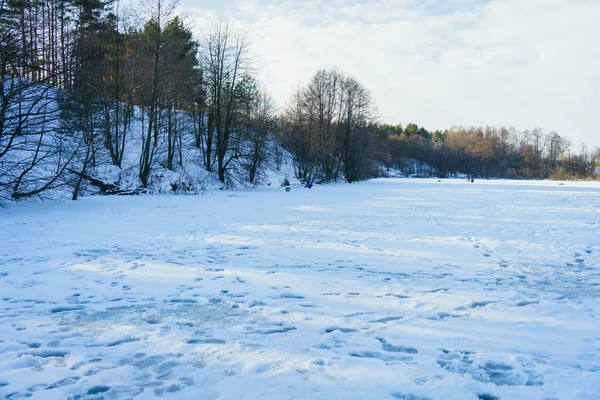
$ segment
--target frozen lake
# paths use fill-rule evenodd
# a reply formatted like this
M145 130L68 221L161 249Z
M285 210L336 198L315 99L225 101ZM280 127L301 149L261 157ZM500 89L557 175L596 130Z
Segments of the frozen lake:
M388 179L348 185L315 186L312 190L298 188L288 193L276 188L239 192L216 192L201 196L90 197L74 202L11 205L0 212L0 398L63 399L307 399L483 399L600 399L600 183L556 182L398 180Z

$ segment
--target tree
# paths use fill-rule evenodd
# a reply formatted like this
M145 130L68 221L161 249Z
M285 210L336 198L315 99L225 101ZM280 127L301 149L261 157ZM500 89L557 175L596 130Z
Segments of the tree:
M103 126L105 139L104 143L110 154L111 160L114 165L121 167L124 155L126 141L130 127L131 119L133 115L133 105L130 101L125 103L127 90L125 87L126 79L124 62L127 56L125 43L126 35L121 32L122 24L120 1L116 0L113 12L109 13L106 19L105 33L102 39L104 55L102 88L103 86Z
M242 83L243 77L249 72L250 64L248 48L249 44L244 33L233 29L225 19L221 18L212 25L205 38L204 45L205 52L202 61L202 68L205 75L207 90L208 121L204 148L205 152L205 165L208 171L212 171L213 149L216 155L218 177L221 182L225 182L227 168L231 162L240 156L231 146L235 138L235 118L242 103L239 88Z
M343 81L344 88L341 100L343 115L339 123L343 131L342 151L343 155L343 167L345 179L350 182L362 179L366 176L370 161L375 156L372 154L374 139L374 108L372 99L367 89L354 78L348 77Z
M317 162L316 157L312 131L313 126L309 122L309 116L305 104L303 90L299 87L293 95L288 105L284 111L280 131L280 137L283 145L293 156L295 173L296 177L302 180L310 179L315 175Z
M142 138L142 149L139 162L139 177L143 187L148 185L151 171L159 145L159 134L162 128L160 117L161 108L165 100L165 82L168 78L164 73L164 30L175 7L176 3L172 1L155 0L147 7L149 19L145 25L138 44L142 46L141 53L142 61L139 66L141 69L140 94L141 105L147 119Z
M418 125L414 123L408 123L404 129L403 133L404 133L408 136L415 135L419 134L420 129Z
M364 178L375 156L373 151L377 137L374 121L374 106L368 90L353 78L344 76L339 70L319 70L304 88L299 88L293 97L284 114L281 136L282 142L294 156L297 177L301 179L312 179L314 174L326 181L335 181L342 172L348 182Z
M58 101L61 93L49 84L57 81L61 72L56 68L41 68L45 60L38 55L52 53L45 38L46 18L41 24L37 17L39 2L10 0L0 2L0 197L18 199L38 195L45 191L65 184L68 179L65 173L75 153L64 154L63 138L57 128L60 112Z
M100 119L102 107L103 67L105 57L102 41L107 26L101 19L104 4L96 0L76 0L74 4L78 7L77 34L73 50L73 83L70 91L66 93L66 103L62 108L62 124L67 136L79 143L78 148L82 150L81 154L75 154L76 165L69 169L77 175L72 194L72 199L77 200L84 176L88 175L88 168L96 166L96 156L98 149L101 145L101 124Z
M560 157L564 151L570 144L557 133L553 131L549 133L547 138L548 146L548 156L547 158L548 162L548 166L551 170L556 168Z
M242 163L244 168L248 174L248 179L251 184L255 183L257 177L268 158L272 136L276 127L275 110L274 102L268 94L263 91L259 91L255 84L251 86L251 91L246 98L247 101L243 119L244 123L244 133L245 149Z
M166 125L167 147L166 167L173 170L177 153L177 164L182 165L182 139L183 133L182 128L183 120L181 111L191 111L194 98L194 85L198 78L197 42L193 40L192 32L185 26L180 18L176 17L169 21L164 30L164 36L165 72L168 77L165 89Z

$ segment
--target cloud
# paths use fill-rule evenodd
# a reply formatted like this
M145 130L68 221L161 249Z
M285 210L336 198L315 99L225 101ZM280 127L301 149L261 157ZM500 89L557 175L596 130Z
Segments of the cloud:
M430 129L441 129L456 125L508 125L523 129L539 126L571 138L575 149L582 140L593 146L600 146L600 69L600 47L596 43L600 30L597 18L600 14L600 3L596 0L458 0L369 0L239 0L222 3L223 9L182 4L189 12L206 18L221 10L235 22L248 27L257 69L268 89L280 104L284 105L295 88L304 83L319 69L335 66L355 77L371 90L383 121L392 123L413 121ZM197 20L200 27L207 20Z

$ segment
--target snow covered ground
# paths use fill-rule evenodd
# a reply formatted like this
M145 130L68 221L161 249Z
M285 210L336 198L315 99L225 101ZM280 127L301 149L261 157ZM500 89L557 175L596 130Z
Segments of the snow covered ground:
M76 202L16 204L0 212L0 398L65 399L146 399L159 397L185 399L600 399L600 184L550 182L399 180L387 179L349 185L332 185L290 191L274 188L237 192L216 191L203 196L89 197Z

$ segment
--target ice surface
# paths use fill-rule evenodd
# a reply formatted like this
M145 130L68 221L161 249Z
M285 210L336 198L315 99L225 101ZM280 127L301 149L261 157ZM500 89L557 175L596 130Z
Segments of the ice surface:
M600 387L600 184L568 182L561 186L554 182L398 180L388 179L348 185L317 186L310 190L262 189L240 193L211 192L203 196L92 197L73 202L15 204L0 213L0 398L63 399L361 399L599 399Z

